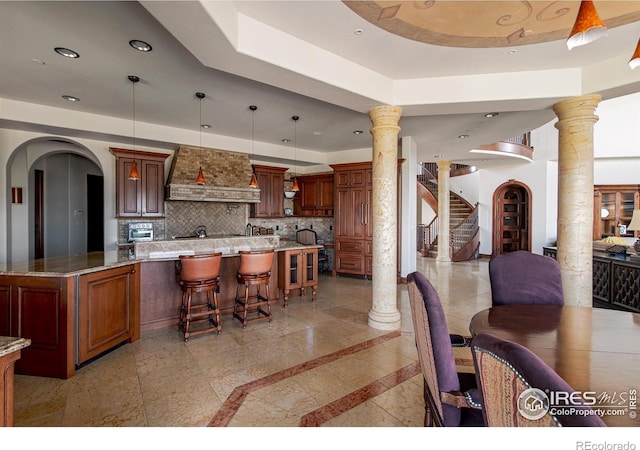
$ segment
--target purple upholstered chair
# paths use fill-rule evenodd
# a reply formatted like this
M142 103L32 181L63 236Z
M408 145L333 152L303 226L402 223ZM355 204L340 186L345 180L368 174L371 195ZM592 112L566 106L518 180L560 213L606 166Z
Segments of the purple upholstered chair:
M584 410L584 414L552 415L553 409L549 409L547 393L553 391L571 393L575 391L568 384L537 356L521 345L486 334L480 334L473 338L471 345L477 382L481 395L484 419L486 426L511 427L606 426L600 418L594 414L589 406L581 404L575 407ZM538 388L539 392L523 392L531 388Z
M439 296L431 284L421 272L415 272L407 275L408 289L417 349L424 380L425 415L425 426L483 426L480 404L477 400L477 391L473 374L457 373L451 339Z
M558 262L550 257L523 251L517 251L496 256L489 261L489 271L493 305L516 304L539 304L564 305L564 301L560 268Z

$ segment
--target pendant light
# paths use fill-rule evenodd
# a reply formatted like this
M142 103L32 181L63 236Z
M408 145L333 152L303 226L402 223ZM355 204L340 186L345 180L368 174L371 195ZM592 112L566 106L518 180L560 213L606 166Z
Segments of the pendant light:
M197 92L195 95L199 100L199 114L200 118L199 123L200 149L202 154L202 99L205 98L205 94L201 92ZM196 185L205 185L205 179L203 173L201 165L196 178Z
M297 178L295 175L297 175L297 121L299 120L299 116L292 116L292 120L294 121L294 156L295 162L294 169L294 178L292 188L291 190L294 192L298 192L299 191L299 187L297 182Z
M135 106L135 84L140 81L139 77L133 75L129 75L128 78L132 84L132 119L133 127L132 138L133 150L135 150L135 125L136 121ZM140 178L140 174L139 174L136 161L134 160L131 167L128 177L129 180L138 181Z
M636 67L640 66L640 40L639 40L634 53L631 58L631 59L628 63L631 69L635 69Z
M250 182L249 186L252 188L258 188L258 184L253 163L253 160L255 156L255 111L257 110L257 106L253 105L250 105L249 108L252 112L252 152L251 169L252 173Z
M578 14L572 30L567 41L567 45L569 50L575 47L588 44L606 35L607 33L607 28L600 18L597 12L594 4L592 0L582 0L580 6Z

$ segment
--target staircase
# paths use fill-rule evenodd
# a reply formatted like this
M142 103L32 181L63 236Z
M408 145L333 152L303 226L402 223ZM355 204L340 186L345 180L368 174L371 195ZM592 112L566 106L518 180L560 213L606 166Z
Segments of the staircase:
M449 242L451 261L464 261L478 258L479 243L478 238L479 233L477 215L477 206L473 206L454 192L449 192L450 206L450 237ZM437 178L433 175L434 169L428 165L423 163L422 174L418 176L418 195L426 201L434 211L438 211L438 189ZM438 216L428 226L418 226L418 250L423 256L436 257L438 250ZM470 172L458 166L456 170L465 174Z

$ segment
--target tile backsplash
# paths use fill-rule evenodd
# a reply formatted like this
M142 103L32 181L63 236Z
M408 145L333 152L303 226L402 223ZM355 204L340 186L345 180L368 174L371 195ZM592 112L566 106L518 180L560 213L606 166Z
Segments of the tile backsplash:
M171 239L172 236L184 236L193 235L196 228L201 225L205 225L208 237L214 237L218 235L244 235L247 224L267 228L272 228L274 234L286 239L295 240L297 229L310 228L316 231L319 239L323 239L327 242L333 242L333 217L327 218L303 217L288 217L269 219L249 217L249 204L243 203L227 203L184 201L165 201L165 217L158 219L118 219L118 242L126 244L128 237L128 224L134 222L149 222L154 224L154 240L160 240ZM288 203L285 199L285 208Z

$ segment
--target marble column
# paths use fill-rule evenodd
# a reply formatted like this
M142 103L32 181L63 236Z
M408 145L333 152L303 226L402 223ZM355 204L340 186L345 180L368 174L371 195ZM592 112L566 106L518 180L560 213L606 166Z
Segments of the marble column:
M450 173L451 160L437 160L438 170L438 251L435 264L446 265L451 265L450 248Z
M552 106L559 120L555 126L559 131L558 162L558 198L557 259L561 268L565 304L580 306L592 306L592 240L593 218L593 128L598 119L594 112L601 99L600 95L587 95L563 100Z
M382 330L392 330L399 329L401 316L397 306L397 174L399 120L402 112L401 107L389 106L380 106L371 110L369 114L372 124L371 133L373 137L372 174L372 222L373 244L372 279L372 307L368 315L368 323L370 327Z

